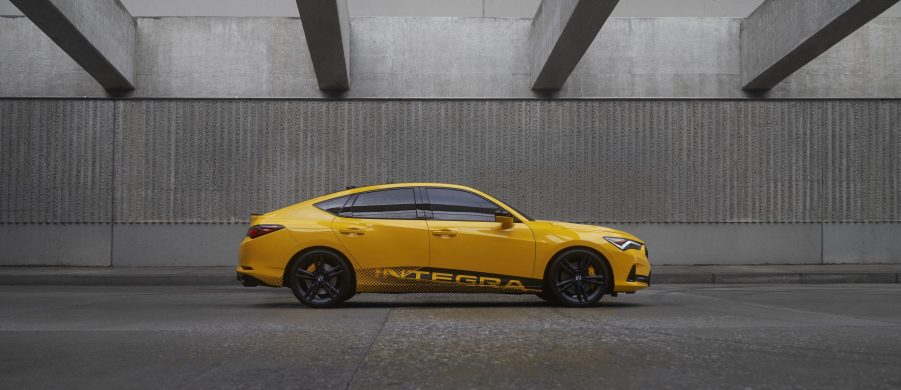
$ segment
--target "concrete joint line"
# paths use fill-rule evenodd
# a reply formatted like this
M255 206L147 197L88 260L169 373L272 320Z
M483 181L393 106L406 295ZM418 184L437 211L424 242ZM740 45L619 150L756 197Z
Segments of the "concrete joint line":
M376 334L373 338L368 347L366 352L360 361L360 362L355 368L344 389L348 389L351 387L352 383L360 369L364 365L368 358L375 344L383 332L385 326L389 320L394 309L393 307L388 309L388 311L385 316L385 318Z

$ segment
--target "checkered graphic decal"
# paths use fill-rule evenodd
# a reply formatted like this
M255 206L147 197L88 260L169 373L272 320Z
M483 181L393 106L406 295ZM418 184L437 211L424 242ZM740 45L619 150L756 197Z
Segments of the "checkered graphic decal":
M259 276L253 276L256 278L269 286L278 287L284 286L283 279L282 277Z
M541 281L536 279L454 270L429 268L425 267L386 267L356 270L357 292L384 293L420 292L425 293L535 293L541 291Z

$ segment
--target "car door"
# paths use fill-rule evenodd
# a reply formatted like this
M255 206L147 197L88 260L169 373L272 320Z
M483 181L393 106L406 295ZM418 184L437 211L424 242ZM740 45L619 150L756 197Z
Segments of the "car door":
M431 212L428 222L430 249L430 264L433 269L443 269L532 278L535 248L534 237L529 227L525 223L515 222L511 228L505 228L495 220L495 211L504 209L480 195L461 189L428 187L423 190Z
M390 188L361 193L354 196L333 221L331 226L338 239L362 268L405 267L414 268L427 267L429 258L427 225L422 213L417 208L415 188Z

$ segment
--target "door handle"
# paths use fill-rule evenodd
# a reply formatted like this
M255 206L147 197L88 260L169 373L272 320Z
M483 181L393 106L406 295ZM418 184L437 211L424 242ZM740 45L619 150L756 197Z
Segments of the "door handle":
M361 235L365 234L365 232L362 228L351 227L349 228L338 229L339 233L346 235L353 236Z
M457 235L457 232L449 229L441 229L437 230L432 230L432 235L445 238L453 237Z

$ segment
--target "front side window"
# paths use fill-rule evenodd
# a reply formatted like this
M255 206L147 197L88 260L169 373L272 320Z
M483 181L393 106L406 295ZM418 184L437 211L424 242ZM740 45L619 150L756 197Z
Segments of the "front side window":
M397 188L399 189L380 190L358 194L352 206L343 208L342 216L346 215L355 218L388 219L417 219L416 204L415 200L414 189L410 188Z
M495 211L501 209L497 205L479 196L469 192L455 189L435 188L428 188L427 193L434 220L471 221L482 221L491 222L495 221Z

